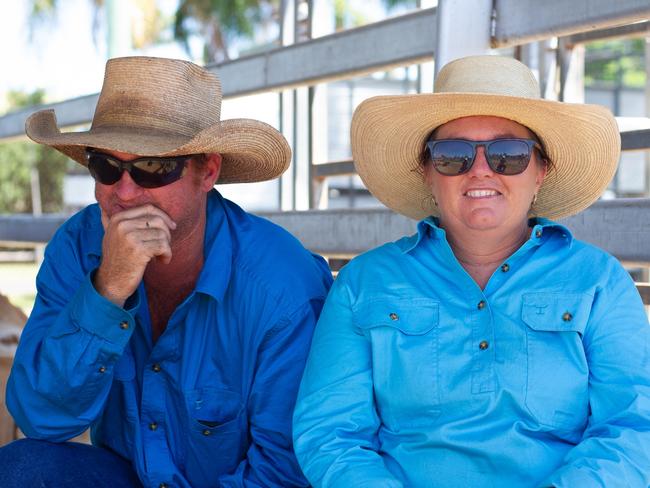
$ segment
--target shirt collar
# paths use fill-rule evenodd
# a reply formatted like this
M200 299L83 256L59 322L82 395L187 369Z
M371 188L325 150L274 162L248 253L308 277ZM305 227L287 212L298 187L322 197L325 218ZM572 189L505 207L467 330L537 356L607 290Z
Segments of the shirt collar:
M86 251L85 253L87 257L94 257L100 259L102 255L102 243L104 235L104 230L101 221L101 212L98 204L92 204L89 209L91 213L90 217L87 221L90 228L85 227L84 237L87 239L86 244Z
M217 190L213 189L209 193L207 199L206 227L204 241L204 264L196 286L196 291L208 294L218 301L222 301L229 283L232 269L232 260L233 252L231 231L223 198Z
M545 218L537 217L529 219L529 225L532 229L530 239L535 245L539 245L551 236L558 238L566 239L567 245L571 245L573 238L571 231L565 226ZM428 239L446 239L446 233L444 229L439 226L439 219L433 216L429 216L417 223L417 233L404 241L401 247L404 254L408 253L420 245L423 240Z

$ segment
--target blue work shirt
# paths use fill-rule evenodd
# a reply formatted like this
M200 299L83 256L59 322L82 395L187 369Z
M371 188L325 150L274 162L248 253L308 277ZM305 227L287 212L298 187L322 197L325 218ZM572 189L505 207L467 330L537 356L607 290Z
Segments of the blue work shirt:
M509 487L647 487L650 482L650 328L640 297L628 273L607 253L574 239L567 228L542 218L532 222L531 237L494 272L483 291L460 266L435 218L421 221L416 235L385 245L356 258L341 271L332 288L316 328L294 415L294 445L302 469L314 487Z
M292 452L291 415L314 327L332 279L325 260L306 251L293 236L267 220L250 215L215 191L209 193L204 244L204 265L195 288L172 315L162 336L153 344L146 294L143 283L122 309L96 293L90 278L100 263L103 232L98 205L92 205L65 222L48 246L37 279L38 293L35 306L21 338L7 389L7 404L18 425L28 437L63 442L91 427L93 444L111 449L132 462L145 486L190 487L303 486L307 484Z

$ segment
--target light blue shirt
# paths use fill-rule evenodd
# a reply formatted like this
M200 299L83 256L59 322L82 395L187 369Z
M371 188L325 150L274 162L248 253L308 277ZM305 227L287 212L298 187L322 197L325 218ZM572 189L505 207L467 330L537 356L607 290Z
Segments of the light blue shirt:
M20 342L7 389L7 404L19 427L30 437L55 441L70 439L91 426L93 443L110 449L131 460L146 487L236 487L307 486L292 450L291 415L315 323L331 283L331 274L324 260L306 251L295 238L271 222L251 215L213 191L209 194L204 245L204 265L194 290L173 313L162 336L153 344L146 292L143 284L122 309L96 293L90 278L100 263L103 232L98 205L90 206L66 222L48 246L37 280L38 297Z
M647 487L650 483L650 328L640 297L629 275L613 257L594 247L574 239L567 228L544 219L533 220L531 238L495 271L483 291L461 267L435 219L428 219L419 223L417 234L359 256L342 270L333 286L316 329L294 416L294 443L299 462L308 479L316 487L562 487Z

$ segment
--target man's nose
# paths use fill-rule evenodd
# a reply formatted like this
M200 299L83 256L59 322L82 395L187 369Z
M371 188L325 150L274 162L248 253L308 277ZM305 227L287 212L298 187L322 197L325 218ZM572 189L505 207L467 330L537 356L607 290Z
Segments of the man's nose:
M123 171L120 180L113 185L113 191L120 199L125 200L129 200L134 198L138 196L143 192L143 188L138 185L134 181L131 177L129 171Z

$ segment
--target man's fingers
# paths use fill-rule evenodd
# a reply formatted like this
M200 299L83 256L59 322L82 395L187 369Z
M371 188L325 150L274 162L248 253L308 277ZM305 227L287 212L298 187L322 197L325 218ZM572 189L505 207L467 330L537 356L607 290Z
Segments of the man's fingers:
M131 220L144 218L150 220L154 218L159 218L164 222L166 226L173 230L176 228L176 224L167 213L151 204L132 208L120 212L114 215L113 218L121 221L124 220ZM145 220L143 220L144 225Z
M172 252L168 240L156 238L151 240L143 241L143 245L147 250L148 254L153 258L158 258L164 262L169 263L172 257Z
M167 236L167 238L171 240L171 236L170 227L167 220L157 215L155 216L150 216L148 215L144 217L136 220L139 222L139 228L146 230L154 230L159 229L163 231Z

